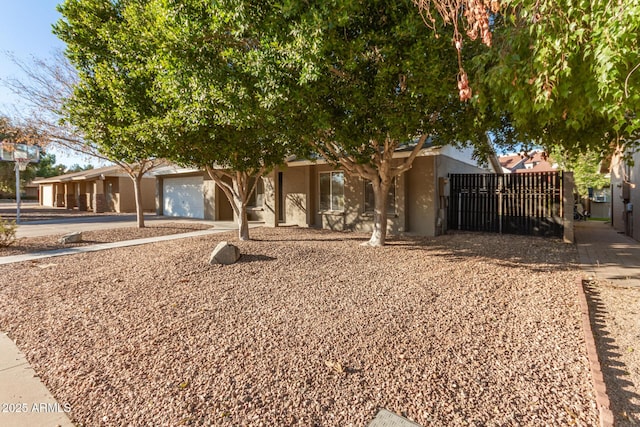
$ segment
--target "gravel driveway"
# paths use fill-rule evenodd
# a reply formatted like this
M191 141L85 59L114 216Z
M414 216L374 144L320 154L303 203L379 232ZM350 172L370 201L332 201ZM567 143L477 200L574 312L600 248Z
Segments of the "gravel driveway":
M235 233L153 244L0 267L0 328L15 340L57 399L72 406L71 417L80 425L366 426L380 408L386 408L424 425L598 425L597 414L583 341L575 282L578 274L575 249L556 240L525 237L458 233L433 239L397 240L382 248L367 248L357 245L369 236L292 228L274 229L252 229L253 242L235 242L245 255L233 266L209 266L206 261L212 248L222 239L235 240Z

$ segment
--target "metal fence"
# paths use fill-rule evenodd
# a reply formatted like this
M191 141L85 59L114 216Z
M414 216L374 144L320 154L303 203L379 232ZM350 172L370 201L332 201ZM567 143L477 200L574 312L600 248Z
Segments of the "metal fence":
M449 179L450 191L448 209L448 229L453 230L480 231L503 233L563 237L562 206L562 177L559 172L539 172L537 173L502 174L450 174Z

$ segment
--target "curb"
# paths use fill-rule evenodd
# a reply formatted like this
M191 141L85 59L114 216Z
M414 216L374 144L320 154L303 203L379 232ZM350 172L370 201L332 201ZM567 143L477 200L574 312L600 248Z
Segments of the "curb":
M582 326L590 371L595 393L596 403L599 415L600 427L614 427L614 419L613 414L610 408L610 403L605 384L598 355L591 323L589 309L586 296L581 275L576 281L582 321Z

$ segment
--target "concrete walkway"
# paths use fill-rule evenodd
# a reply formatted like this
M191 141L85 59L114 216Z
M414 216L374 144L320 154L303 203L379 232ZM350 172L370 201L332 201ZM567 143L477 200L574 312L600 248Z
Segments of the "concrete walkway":
M38 377L16 345L6 334L0 332L0 427L63 427L74 426L66 414L74 410L65 402L57 402ZM173 218L152 217L153 223L164 222L197 222L212 225L211 229L125 241L79 247L4 257L0 257L0 265L12 263L109 249L227 232L238 228L235 223L192 220L184 220ZM75 231L83 231L135 226L135 217L121 216L103 217L77 217L25 223L18 226L18 237L32 237L62 234ZM251 223L250 228L258 227L262 223Z
M30 366L24 355L18 349L14 342L3 333L0 334L0 425L4 427L53 427L58 426L62 427L73 426L67 414L72 409L68 404L59 402L55 400Z
M607 223L599 221L579 221L574 224L575 237L580 259L581 266L588 278L606 280L621 286L631 286L636 287L640 286L640 242L618 232Z
M134 246L151 243L165 241L201 236L226 232L231 231L237 228L222 225L219 225L215 228L190 232L145 238L123 241L59 249L54 250L30 253L4 257L0 257L0 265L41 259L62 256L98 251L122 247ZM258 224L251 224L250 229L260 225ZM85 231L76 229L74 231Z

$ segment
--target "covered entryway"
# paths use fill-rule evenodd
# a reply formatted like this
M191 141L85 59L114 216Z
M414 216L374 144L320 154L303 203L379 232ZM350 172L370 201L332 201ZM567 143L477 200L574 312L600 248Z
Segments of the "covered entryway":
M204 219L203 176L190 176L186 177L164 178L162 187L163 195L163 215L168 216Z

